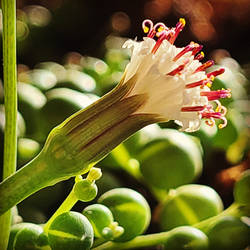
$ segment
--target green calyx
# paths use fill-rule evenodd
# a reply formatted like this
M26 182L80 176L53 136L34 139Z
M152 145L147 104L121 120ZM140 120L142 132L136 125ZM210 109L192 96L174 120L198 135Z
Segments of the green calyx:
M151 114L137 114L136 112L147 100L147 95L139 95L129 96L129 92L135 83L134 77L124 84L120 83L115 89L88 107L76 113L67 119L61 124L52 130L48 137L44 147L38 156L22 168L12 176L4 181L0 185L0 194L1 198L0 215L33 193L47 186L52 185L62 180L88 172L95 162L97 162L118 145L136 131L149 124L158 121L158 116Z

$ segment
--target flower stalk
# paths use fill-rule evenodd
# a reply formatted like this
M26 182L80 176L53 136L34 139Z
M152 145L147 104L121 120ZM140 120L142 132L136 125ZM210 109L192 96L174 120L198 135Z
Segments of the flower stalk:
M16 124L17 118L17 100L16 77L16 5L15 0L2 0L3 26L3 73L4 77L5 113L5 124L4 145L4 149L3 180L15 172L16 168L16 160L17 140L16 136L17 132L17 128ZM10 231L11 217L11 212L6 210L6 213L0 217L0 249L6 250Z

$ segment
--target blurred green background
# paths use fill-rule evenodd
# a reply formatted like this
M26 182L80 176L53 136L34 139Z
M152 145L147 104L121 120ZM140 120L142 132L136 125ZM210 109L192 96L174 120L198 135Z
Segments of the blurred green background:
M221 196L225 205L229 205L233 199L232 193L233 185L242 172L250 167L249 138L250 116L250 103L249 99L250 87L250 51L249 47L250 29L250 2L246 0L152 0L122 1L108 0L104 1L94 0L29 0L23 1L17 0L18 76L19 117L18 128L18 167L22 166L39 152L50 130L74 112L85 107L114 87L119 81L130 56L129 51L120 49L123 43L127 38L142 40L143 34L140 23L147 18L157 21L165 22L167 26L174 26L180 17L184 17L188 23L176 42L176 46L184 46L193 40L204 45L204 51L207 59L212 59L221 66L226 68L225 74L215 80L214 88L231 88L233 98L222 102L228 109L228 126L222 130L202 126L201 131L191 134L196 143L200 143L203 153L202 159L203 167L195 182L213 187ZM155 139L148 143L138 143L140 137L146 138L147 131L133 136L125 145L125 151L141 163L141 170L146 181L143 185L117 165L122 165L122 161L109 157L99 164L103 167L104 174L98 185L100 194L112 188L121 186L133 188L141 192L149 202L153 209L157 203L147 184L166 189L173 187L163 184L159 184L157 172L172 167L164 165L168 155L173 155L172 164L178 164L179 168L176 172L185 172L187 168L184 163L188 153L176 142L166 135L166 150L148 159L143 150L150 151L154 147ZM46 189L25 200L19 207L22 216L27 220L42 223L64 199L73 183L68 181ZM0 163L2 167L4 116L3 84L0 84ZM147 170L150 162L162 162L163 166L156 163L155 170ZM161 128L179 128L173 123L161 124ZM150 182L151 171L155 171L156 181ZM179 185L190 183L194 180L185 180ZM81 209L83 205L78 203L75 209ZM190 162L191 169L195 163Z

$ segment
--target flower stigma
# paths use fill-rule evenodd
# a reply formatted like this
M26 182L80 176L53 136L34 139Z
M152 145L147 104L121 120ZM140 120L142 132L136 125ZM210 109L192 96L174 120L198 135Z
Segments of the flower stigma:
M201 124L201 120L205 119L207 124L212 127L215 123L215 118L222 121L218 127L221 128L225 127L227 123L225 116L226 112L226 108L221 105L218 99L231 97L231 90L210 90L213 83L214 78L225 72L224 67L209 73L205 71L214 64L213 60L209 60L202 64L201 61L204 57L202 50L203 46L197 43L193 42L182 48L175 47L174 43L179 34L183 29L185 25L185 21L182 17L174 28L169 28L163 23L158 23L154 25L152 21L148 19L142 23L143 31L148 35L141 41L127 40L122 47L132 49L131 59L125 70L124 78L122 84L127 84L125 83L134 77L135 82L128 95L130 96L143 94L147 95L148 100L135 112L155 114L163 121L175 120L176 123L181 126L182 131L192 132L198 130Z

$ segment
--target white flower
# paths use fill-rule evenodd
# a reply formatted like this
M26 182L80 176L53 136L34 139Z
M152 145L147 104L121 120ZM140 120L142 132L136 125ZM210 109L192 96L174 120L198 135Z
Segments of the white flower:
M214 77L224 72L224 68L208 74L206 74L204 70L214 64L212 60L202 64L200 61L204 56L203 52L199 53L203 46L193 42L183 48L177 48L173 43L185 24L184 19L180 19L175 28L168 29L164 24L159 23L154 26L150 20L143 21L143 29L149 35L139 42L130 40L126 41L123 47L132 49L131 61L127 66L125 72L125 78L122 84L126 84L127 81L136 75L136 82L129 93L129 96L141 94L146 94L148 98L147 102L137 110L137 113L145 113L156 114L160 117L162 121L175 120L177 124L182 125L182 130L191 132L198 129L202 118L208 119L207 123L210 125L214 124L214 118L222 119L225 122L219 126L223 128L226 124L226 120L224 117L226 109L220 105L219 101L215 101L218 107L215 112L210 103L222 97L230 97L230 90L213 91L209 91ZM158 39L153 39L158 36Z

